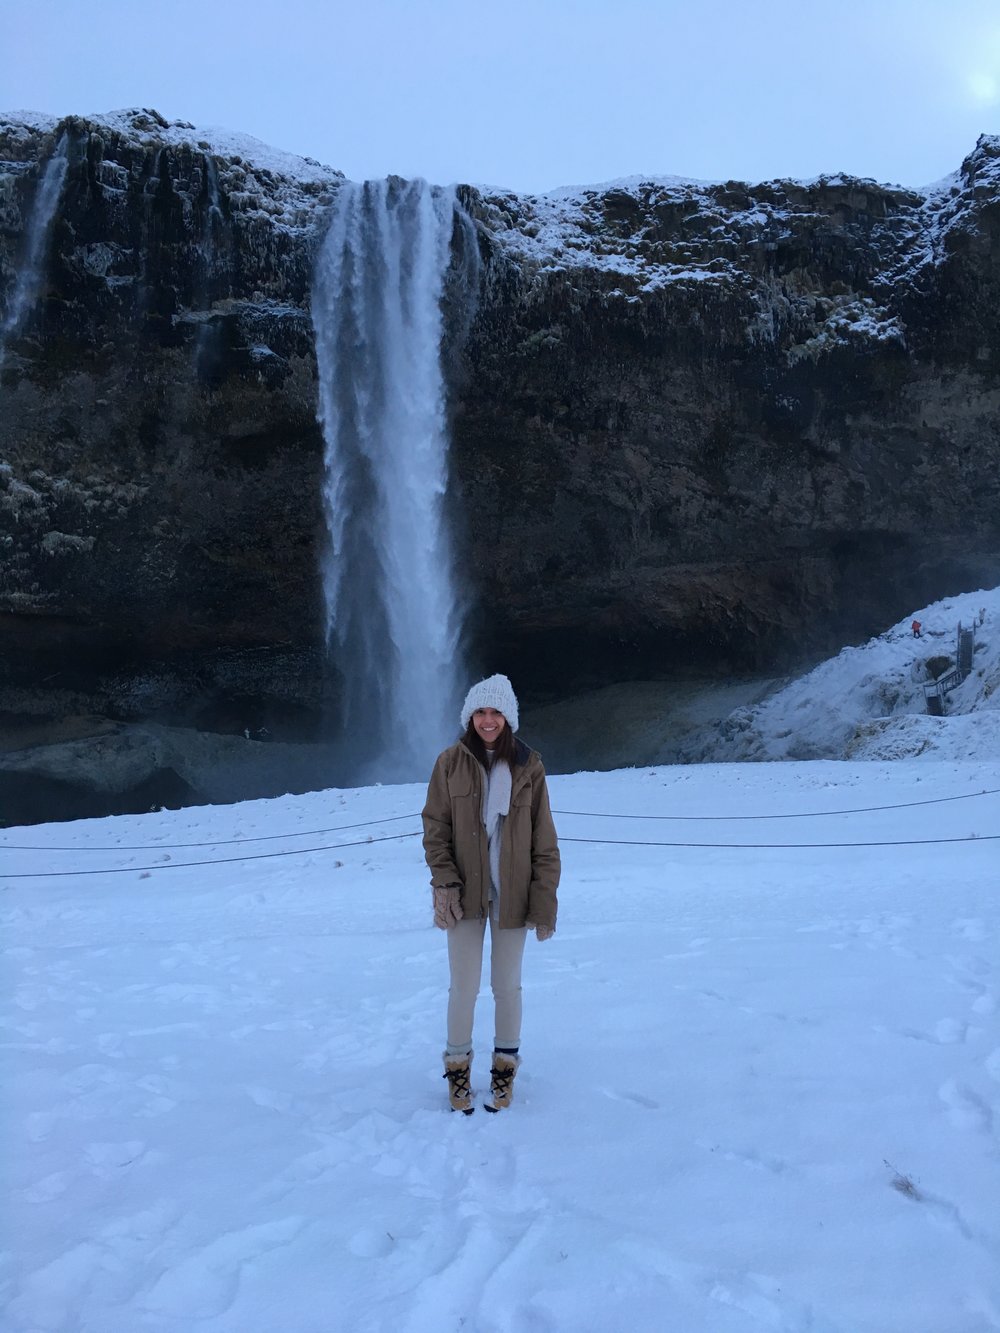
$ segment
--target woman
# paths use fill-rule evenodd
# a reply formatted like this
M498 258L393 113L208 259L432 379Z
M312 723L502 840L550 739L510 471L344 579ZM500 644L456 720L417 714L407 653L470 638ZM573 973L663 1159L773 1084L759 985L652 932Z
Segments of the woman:
M465 735L436 759L423 812L425 857L431 872L435 925L447 931L450 981L444 1063L452 1110L473 1113L470 1073L474 1011L480 983L485 932L489 923L491 947L491 982L495 1005L495 1034L489 1112L509 1106L518 1065L521 1021L521 966L527 929L534 929L540 942L555 934L560 859L541 757L515 738L519 707L509 679L496 674L471 687L460 714Z

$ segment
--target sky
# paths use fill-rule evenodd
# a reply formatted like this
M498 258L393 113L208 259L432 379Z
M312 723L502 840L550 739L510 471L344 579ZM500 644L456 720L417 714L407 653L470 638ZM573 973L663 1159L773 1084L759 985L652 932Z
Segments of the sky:
M492 7L451 0L281 0L168 0L151 7L130 0L4 0L0 109L67 115L146 105L173 119L248 133L276 147L316 158L355 179L400 175L538 191L638 174L753 180L839 171L912 186L930 184L954 171L982 133L1000 132L1000 6L993 0L841 0L835 5L804 5L797 0L510 0Z

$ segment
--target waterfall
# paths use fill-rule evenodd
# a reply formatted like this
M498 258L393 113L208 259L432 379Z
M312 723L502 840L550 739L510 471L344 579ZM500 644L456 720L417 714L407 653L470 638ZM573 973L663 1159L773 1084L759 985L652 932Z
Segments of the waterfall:
M313 313L320 384L319 413L325 440L325 508L328 538L323 567L328 652L341 684L342 725L341 766L350 781L405 781L426 778L436 753L454 738L463 673L457 654L460 625L445 504L448 444L441 356L442 304L455 224L471 226L450 190L395 179L343 184L315 269Z
M199 274L194 295L199 307L199 318L194 351L196 372L201 380L211 381L217 372L219 356L220 327L213 319L214 302L218 294L218 284L216 272L220 252L224 250L225 216L222 208L217 168L213 156L206 152L203 157L204 174L201 194L204 207L204 213L198 248Z
M69 145L67 136L64 132L41 174L25 232L25 251L17 272L12 292L0 326L0 366L3 361L8 341L18 330L37 300L44 275L49 237L61 195L68 167Z

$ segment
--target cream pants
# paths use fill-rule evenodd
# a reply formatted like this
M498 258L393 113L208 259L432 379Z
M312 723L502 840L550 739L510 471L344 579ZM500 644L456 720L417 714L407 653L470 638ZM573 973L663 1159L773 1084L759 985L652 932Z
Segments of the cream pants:
M450 983L447 1017L447 1055L462 1055L471 1052L475 1004L480 990L486 919L463 919L447 930ZM490 976L495 1005L495 1047L516 1049L519 1045L522 1013L521 971L527 928L499 929L494 916L495 908L490 909L491 964Z

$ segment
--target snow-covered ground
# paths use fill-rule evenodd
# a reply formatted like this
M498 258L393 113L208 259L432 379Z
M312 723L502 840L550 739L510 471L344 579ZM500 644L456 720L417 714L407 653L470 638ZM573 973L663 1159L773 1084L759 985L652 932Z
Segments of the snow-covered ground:
M552 942L528 944L522 1068L510 1112L450 1116L439 1068L447 977L442 935L433 929L418 837L421 791L417 786L377 788L0 832L4 1137L0 1323L6 1333L452 1333L603 1333L618 1329L704 1333L979 1333L1000 1328L1000 901L997 890L1000 759L828 762L637 769L552 779L565 862L559 928ZM492 1008L484 995L477 1020L476 1088L486 1082Z
M943 759L1000 754L1000 587L939 601L913 613L862 646L848 648L761 702L736 709L723 723L717 736L708 736L690 746L685 758L721 761L826 758L895 759L923 756ZM946 696L947 719L928 716L924 687L955 663L958 624L976 628L972 673ZM921 638L914 638L910 625L915 618L921 625Z

